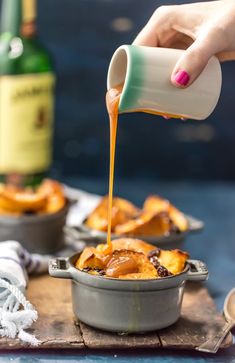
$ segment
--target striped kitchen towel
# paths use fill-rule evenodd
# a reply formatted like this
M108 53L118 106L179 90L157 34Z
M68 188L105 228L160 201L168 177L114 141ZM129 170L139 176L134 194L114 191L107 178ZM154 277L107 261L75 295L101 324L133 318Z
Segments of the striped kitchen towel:
M24 331L31 326L33 322L37 320L38 313L31 304L26 299L24 295L28 280L28 275L35 273L41 273L47 271L49 256L44 256L36 254L30 254L16 241L8 241L0 243L0 336L14 338L18 337L19 339L32 345L37 345L41 342L32 335Z

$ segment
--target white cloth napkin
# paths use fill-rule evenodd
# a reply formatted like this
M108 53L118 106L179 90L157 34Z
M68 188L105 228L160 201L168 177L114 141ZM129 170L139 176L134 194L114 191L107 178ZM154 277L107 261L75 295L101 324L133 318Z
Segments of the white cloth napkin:
M66 186L65 187L65 192L67 196L73 200L77 200L77 202L72 205L68 214L66 224L70 226L75 226L81 224L85 218L97 205L101 199L102 198L98 195L89 193L82 190L73 188Z
M28 328L37 320L38 314L36 310L25 297L25 291L28 281L28 276L32 274L39 274L48 271L48 262L52 256L47 255L31 254L26 251L17 241L6 241L0 243L0 337L18 338L23 341L35 346L40 345L40 340L24 330ZM96 206L100 199L99 196L90 194L76 189L65 187L66 191L66 195L78 201L71 207L67 220L67 225L76 225L80 224L89 212ZM70 240L70 244L56 255L68 255L83 247L82 242L76 241L72 244Z

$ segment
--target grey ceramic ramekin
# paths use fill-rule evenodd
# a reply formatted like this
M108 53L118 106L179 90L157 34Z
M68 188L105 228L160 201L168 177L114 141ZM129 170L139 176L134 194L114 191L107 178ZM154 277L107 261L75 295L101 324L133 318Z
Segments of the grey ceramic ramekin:
M189 260L183 272L177 275L158 279L146 280L122 280L93 275L81 271L75 268L74 264L79 256L78 254L68 258L59 258L51 260L49 266L49 274L54 277L72 279L72 294L73 310L76 317L81 321L91 326L104 330L116 332L126 332L130 333L151 331L163 328L169 326L177 321L180 316L183 294L186 280L202 281L207 279L208 275L208 271L206 266L203 262L195 260Z
M30 253L52 254L58 251L64 245L64 237L63 228L65 224L70 202L67 202L64 208L57 212L52 214L34 215L12 216L0 216L0 241L12 240L16 240L22 244Z

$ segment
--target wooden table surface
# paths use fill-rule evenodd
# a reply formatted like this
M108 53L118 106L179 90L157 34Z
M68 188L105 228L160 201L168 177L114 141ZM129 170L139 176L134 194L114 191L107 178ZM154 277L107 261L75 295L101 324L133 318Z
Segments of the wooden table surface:
M183 300L181 315L180 319L173 325L169 327L158 331L142 334L136 334L124 335L107 332L92 328L74 319L72 310L71 291L71 282L63 279L55 279L47 275L30 278L28 290L27 291L27 298L37 309L39 317L30 330L41 342L37 349L60 349L64 348L71 349L104 349L111 351L114 349L125 349L133 351L142 348L147 348L156 350L162 348L170 349L171 348L182 350L182 349L193 350L204 342L209 338L214 336L224 326L224 319L217 311L214 303L207 290L202 284L193 282L186 284ZM19 350L29 348L28 345L16 340L2 338L0 341L0 350ZM232 336L230 333L221 345L224 348L230 347L232 343Z

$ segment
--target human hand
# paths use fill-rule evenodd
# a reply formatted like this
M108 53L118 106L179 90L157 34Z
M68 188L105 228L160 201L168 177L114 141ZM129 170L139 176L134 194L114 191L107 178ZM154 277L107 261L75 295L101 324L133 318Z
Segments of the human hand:
M178 87L188 87L198 77L212 56L216 55L220 61L235 60L235 0L220 0L207 2L170 6L162 6L157 9L132 44L138 45L156 47L166 47L170 48L187 49L176 64L171 75L171 82Z

